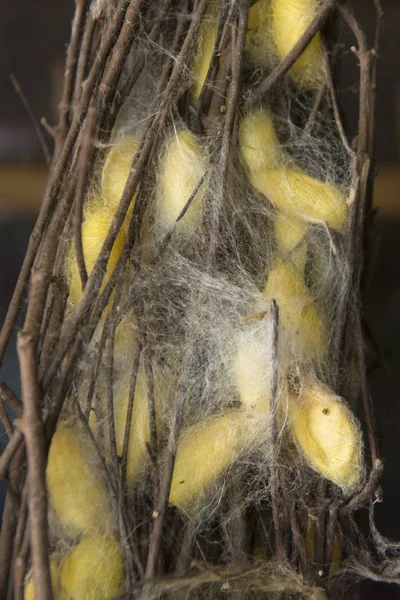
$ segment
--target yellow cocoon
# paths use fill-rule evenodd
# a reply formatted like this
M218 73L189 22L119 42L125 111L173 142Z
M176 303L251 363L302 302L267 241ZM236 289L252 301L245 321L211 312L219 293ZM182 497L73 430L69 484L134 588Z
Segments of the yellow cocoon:
M195 99L198 99L202 90L208 71L212 57L217 36L218 24L218 14L220 7L220 0L210 3L206 11L200 28L199 37L199 43L193 63L193 73L195 81L192 87L192 91Z
M60 600L108 600L121 593L124 578L122 552L118 541L112 537L88 535L84 536L77 546L61 562L61 589Z
M250 7L248 14L247 32L246 37L245 50L247 59L253 67L260 67L268 65L271 60L272 48L270 28L270 12L269 10L270 0L259 0Z
M279 141L275 131L272 119L270 113L263 108L256 108L251 110L245 115L241 121L239 129L239 139L240 149L244 160L251 173L276 168L282 157Z
M254 410L267 415L269 409L271 380L270 377L270 366L266 350L267 343L265 339L263 345L248 336L243 336L238 344L234 361L235 379L237 388L243 407Z
M248 412L230 411L223 415L210 417L184 432L179 442L171 486L169 502L186 512L190 512L204 497L210 485L228 469L238 456L242 452L252 444L258 431L259 420L251 416Z
M46 475L51 502L59 518L69 535L76 535L87 530L106 530L110 523L110 512L105 485L96 467L97 458L95 448L91 440L85 434L79 435L79 428L65 421L61 421L58 425L50 446Z
M271 11L271 32L278 56L281 60L288 54L315 17L319 7L319 0L272 0ZM325 70L324 61L319 33L317 33L306 48L289 72L296 84L303 88L310 89L319 87L325 78Z
M196 136L187 129L181 129L169 141L160 165L160 174L157 188L156 209L157 213L156 218L162 229L171 229L174 225L176 220L207 169L207 162L203 151L197 141ZM191 233L200 221L204 193L205 183L204 181L184 216L177 225L177 230L181 233Z
M53 594L56 600L59 596L60 580L60 568L58 562L52 559L50 563L50 569L51 583ZM24 596L24 600L40 600L39 596L36 597L35 593L34 584L32 573L30 573L27 580L25 585Z
M292 168L283 168L281 169L251 171L250 178L251 182L257 190L265 196L280 210L290 215L312 221L320 221L325 222L332 228L339 231L344 229L347 217L347 210L345 200L339 189L330 183L326 183L311 177L298 169Z
M309 294L302 275L293 267L281 261L269 273L267 282L265 287L264 294L268 299L275 299L279 308L279 325L297 337L299 342L303 345L306 352L312 355L327 351L327 332L322 316Z
M114 210L107 209L98 201L89 204L84 216L82 227L82 245L86 268L88 275L90 275L96 262L111 225L114 214ZM74 239L71 239L71 244L66 266L66 275L69 286L69 300L74 306L82 299L82 289L76 256ZM123 249L126 237L124 228L121 228L112 248L109 258L106 272L101 289L105 286L116 266Z
M126 477L128 485L133 484L147 461L148 454L146 443L150 442L148 397L148 393L145 369L142 361L138 370L132 414L127 459ZM114 394L114 413L115 429L118 455L122 457L129 397L129 382ZM155 394L157 394L157 389L155 384Z
M297 400L291 398L290 407L290 413L292 430L299 446L310 465L324 477L339 486L346 492L352 489L360 482L362 470L362 462L361 457L362 451L360 429L353 416L342 400L327 388L319 383L315 383L304 388Z
M131 169L133 158L138 148L138 141L133 137L126 137L126 138L112 146L107 156L102 173L102 194L105 199L108 209L112 212L116 212ZM137 192L133 196L130 213L132 213Z

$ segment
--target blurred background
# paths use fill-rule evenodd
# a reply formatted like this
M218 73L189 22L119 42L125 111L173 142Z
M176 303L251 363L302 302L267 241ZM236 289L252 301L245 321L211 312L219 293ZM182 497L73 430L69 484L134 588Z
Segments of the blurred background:
M0 9L0 324L4 317L39 207L47 173L42 150L31 119L14 89L10 76L15 77L38 120L44 115L49 123L55 123L66 48L74 7L74 0L1 0ZM400 70L398 66L400 27L400 0L383 0L384 18L382 30L379 67L376 125L376 173L374 197L377 213L372 232L371 250L372 264L368 285L365 315L377 352L369 355L371 391L374 405L381 451L385 464L383 483L385 503L376 507L377 524L382 534L400 540L400 480L398 466L400 455L400 395L397 377L400 372L400 80ZM353 89L357 76L356 63L352 55L351 66L340 75L347 89L342 99L349 123L357 123L357 99ZM14 339L0 369L0 376L17 394L20 390ZM400 598L400 587L365 583L352 597L369 598ZM375 17L372 1L352 0L352 4L369 35L373 34ZM344 34L342 42L348 47L355 42ZM7 442L4 434L0 439L0 447Z

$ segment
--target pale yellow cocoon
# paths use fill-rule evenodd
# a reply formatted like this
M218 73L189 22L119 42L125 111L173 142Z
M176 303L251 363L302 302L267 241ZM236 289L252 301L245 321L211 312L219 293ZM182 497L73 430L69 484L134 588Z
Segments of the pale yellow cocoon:
M76 535L89 530L106 530L110 525L110 509L105 485L101 477L96 464L97 459L94 445L85 433L81 432L77 426L62 420L58 425L50 446L46 475L51 504L64 527L69 535Z
M217 36L218 24L218 15L221 2L218 0L216 1L211 1L207 9L200 27L198 48L193 63L193 69L194 83L192 87L193 96L198 100L208 72L212 57Z
M108 233L114 214L112 210L106 209L98 199L96 202L89 202L82 225L82 242L83 252L87 273L90 275L97 260L100 252ZM72 238L69 252L66 263L66 276L69 286L69 300L71 304L75 305L82 299L82 287L76 257L74 237ZM123 227L117 237L112 248L107 265L107 270L102 285L101 290L105 286L116 266L123 249L126 237Z
M267 341L263 340L263 347L258 341L254 340L247 336L243 336L239 341L236 352L234 362L235 379L236 385L243 407L254 410L263 414L268 414L270 398L270 388L271 384L270 369L270 362L266 353Z
M349 491L360 483L362 472L362 453L361 436L359 427L350 411L342 400L326 387L318 383L314 383L305 387L299 397L290 401L290 417L293 434L300 448L310 465L324 477L341 487L345 492Z
M112 146L108 153L102 172L102 194L105 200L107 208L112 212L116 211L120 202L130 171L133 159L138 147L138 143L135 137L127 137ZM132 213L137 193L136 191L133 197L130 207L130 213Z
M56 560L51 559L50 568L51 584L54 598L57 600L59 596L60 584L60 566ZM35 588L32 573L30 573L27 580L25 584L24 596L24 600L40 600L39 596L35 596Z
M84 536L79 543L61 562L61 587L60 600L108 600L121 593L124 575L122 550L118 541L113 537L88 535Z
M315 17L319 7L319 2L315 0L272 0L271 9L271 33L279 58L283 59L291 50ZM310 89L320 87L325 77L325 67L319 32L317 33L303 53L295 63L289 72L296 84L303 88Z
M132 484L137 480L138 476L145 465L147 461L148 455L146 444L150 442L149 418L149 403L148 392L145 369L142 361L138 370L132 413L131 425L129 435L129 439L126 476L128 485ZM127 381L114 395L114 413L115 429L118 455L122 457L126 424L126 420L129 400L129 384Z
M230 411L221 416L209 417L201 423L190 428L182 434L178 447L171 487L169 501L185 512L189 512L203 499L210 485L221 476L245 449L251 447L258 432L259 419L253 418L249 412Z
M207 162L205 155L194 134L187 129L182 129L173 135L167 144L160 165L159 177L156 198L156 222L161 229L170 230L174 225L181 212L207 169ZM190 234L196 227L200 220L204 195L205 183L204 181L182 219L177 223L177 231L181 234Z
M275 299L279 308L279 325L289 332L303 345L306 352L312 356L320 353L324 353L327 349L327 333L324 321L320 312L310 296L301 274L298 270L286 263L280 262L269 273L267 282L265 287L264 294L268 299Z
M250 7L248 14L248 18L246 39L245 48L246 57L249 62L254 68L266 66L270 63L273 53L273 46L270 29L270 9L269 11L270 0L259 0Z
M271 115L265 108L256 108L249 111L243 118L240 123L239 132L239 143L242 156L247 166L251 173L276 168L282 159L282 154L278 138L275 131Z
M343 195L336 186L313 178L296 168L283 168L281 169L251 171L250 176L251 182L257 190L265 196L280 210L292 216L311 221L325 222L332 228L339 231L343 231L347 217L347 208Z

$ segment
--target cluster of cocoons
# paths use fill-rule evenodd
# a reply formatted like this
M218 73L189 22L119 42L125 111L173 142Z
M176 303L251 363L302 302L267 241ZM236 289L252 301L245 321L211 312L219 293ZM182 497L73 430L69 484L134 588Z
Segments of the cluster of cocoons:
M58 528L72 541L64 551L54 554L51 558L51 578L54 600L106 600L121 593L123 583L123 558L120 543L115 530L115 517L112 512L107 490L93 441L80 423L73 421L60 421L53 437L49 453L46 475L51 507L54 514L52 518L58 522ZM35 598L33 581L29 576L25 589L25 600L31 600Z
M155 412L156 443L162 465L181 377L187 376L186 404L169 494L169 503L191 519L200 520L205 507L216 507L227 479L243 456L262 472L264 491L268 486L267 460L270 442L270 417L274 374L277 378L278 425L285 445L313 470L349 494L357 488L363 478L361 430L345 401L322 383L329 368L331 314L326 308L330 301L319 282L316 252L319 241L346 235L347 215L344 186L319 171L320 178L310 174L293 156L289 144L282 144L278 119L266 103L241 114L238 124L237 174L230 166L229 206L234 208L220 227L224 243L214 272L205 267L204 241L208 232L208 203L212 201L213 143L181 120L168 127L154 152L155 173L140 233L141 271L128 267L124 273L124 288L133 299L143 295L153 362L153 374L146 372L143 347L136 376L135 390L131 390L131 367L143 341L138 332L135 309L126 315L117 329L112 394L114 441L119 462L126 451L126 482L129 493L144 489L151 473L151 405ZM115 516L97 452L111 463L108 390L101 364L89 419L92 436L76 421L61 419L50 446L47 474L54 538L67 539L69 545L52 557L51 572L55 599L106 600L121 593L124 578L123 559ZM82 231L83 255L88 276L92 273L124 191L141 136L123 135L114 139L89 186L83 212ZM249 8L245 53L247 63L252 69L269 68L288 54L314 18L319 6L315 0L259 0ZM204 86L214 50L222 2L211 2L201 26L192 66L191 101L196 103ZM317 88L324 81L324 59L318 34L289 72L288 78L303 91ZM73 237L69 242L64 274L69 288L69 310L74 310L83 293ZM127 216L111 250L101 290L106 285L123 252L139 189L132 197ZM273 299L278 307L278 367L272 364L274 326L270 310ZM25 590L25 600L34 599L33 582L28 578ZM157 251L170 233L170 245L159 258ZM87 382L76 391L83 408ZM264 271L255 274L251 267L258 256ZM234 260L223 261L233 247ZM192 370L184 364L192 360L195 365ZM111 313L111 300L104 313ZM237 230L243 238L235 240Z

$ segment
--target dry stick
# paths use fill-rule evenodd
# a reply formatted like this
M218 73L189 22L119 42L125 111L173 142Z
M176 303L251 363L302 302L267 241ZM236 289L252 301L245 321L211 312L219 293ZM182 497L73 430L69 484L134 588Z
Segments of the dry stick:
M196 115L197 121L200 121L200 116L206 112L210 104L214 86L219 67L219 59L227 43L229 26L235 7L235 3L225 1L220 13L215 42L212 55L207 73L199 96L197 102L197 108Z
M148 400L149 419L150 447L151 457L155 462L156 474L156 490L158 487L158 475L157 446L157 432L156 411L154 387L154 375L152 365L152 358L150 349L148 344L147 335L144 335L144 362L146 377Z
M37 118L16 77L11 73L10 78L15 90L28 114L34 127L36 134L40 142L41 147L44 155L47 166L49 166L51 162L51 153L44 135Z
M314 536L314 561L317 571L317 580L324 575L325 563L326 524L327 518L327 505L326 496L327 484L326 480L320 479L316 487L316 505L315 510L317 518L316 517Z
M114 93L124 65L128 56L132 42L142 0L130 0L126 13L125 19L122 26L118 42L114 47L105 75L99 87L99 95L103 107L108 108L111 104L111 97Z
M24 600L24 581L30 546L29 530L26 526L24 533L21 546L17 556L16 557L14 565L13 594L8 600ZM35 584L35 597L37 597L37 589Z
M132 371L130 380L129 395L125 427L124 435L123 448L121 460L121 479L126 487L126 477L128 454L129 445L131 430L132 416L137 380L139 366L142 349L142 345L139 343L136 353L132 368Z
M316 34L326 22L333 8L338 2L338 0L325 0L321 6L313 20L298 41L291 50L266 79L254 91L245 104L245 109L247 110L262 101L267 92L286 74L300 56Z
M60 114L57 129L57 134L54 160L57 160L68 132L70 107L73 92L74 80L74 76L77 62L80 51L80 46L82 29L85 18L88 0L75 0L76 7L72 27L70 43L68 47L64 75L64 81L61 100L59 107Z
M115 475L117 475L119 471L119 462L117 448L114 411L114 392L113 388L114 384L114 357L115 335L115 327L107 323L106 327L108 331L108 347L106 351L107 393L107 406L108 428L110 447L111 462L114 468ZM113 311L118 305L121 293L121 286L118 286L115 293ZM106 320L110 322L112 318L112 313Z
M8 415L5 408L4 404L2 400L0 400L0 418L3 423L6 432L9 439L11 439L12 433L13 432L11 423Z
M191 558L190 552L195 540L196 534L196 525L190 520L187 525L184 536L180 551L178 557L175 569L175 574L177 577L181 576L188 570L190 566Z
M3 479L5 476L9 467L10 462L23 441L24 437L20 429L16 429L13 434L3 452L0 457L0 479Z
M59 278L57 282L53 284L54 301L51 308L51 312L47 327L41 336L42 346L40 352L40 366L39 370L40 378L43 377L45 366L49 359L58 340L59 330L67 307L68 295L68 289L64 280Z
M165 236L161 242L160 247L151 263L153 265L158 262L158 261L168 245L176 230L177 226L179 222L185 215L197 194L206 177L207 173L208 172L204 172L196 185L181 211L175 221L171 229Z
M46 461L44 443L44 430L41 415L41 392L38 379L37 356L37 347L40 330L36 316L39 309L44 306L45 298L45 292L41 283L44 274L38 270L33 273L31 285L30 299L23 331L18 336L17 346L21 372L22 398L24 409L20 422L24 434L28 466L28 496L30 540L32 552L33 576L37 595L43 600L52 600L52 593L49 562L48 547L47 516L47 495L45 471Z
M39 215L29 241L28 247L21 270L0 335L0 367L14 326L26 285L29 279L33 262L42 239L46 224L53 208L54 201L59 191L75 141L78 135L81 123L85 117L87 112L90 98L98 78L104 68L108 55L120 28L120 21L123 17L126 5L128 0L120 0L114 19L111 24L109 29L103 37L96 58L84 87L77 111L68 133L59 157L55 164L41 207Z
M26 560L21 560L20 554L24 543L24 539L29 538L29 531L27 525L28 510L27 506L28 486L26 480L21 495L21 500L18 513L18 521L14 539L11 547L12 551L12 564L13 568L10 575L7 598L12 600L17 593L16 590L20 589L23 582L26 570Z
M10 466L7 494L3 513L0 540L0 598L6 597L8 583L11 575L11 569L13 564L12 557L12 549L18 523L18 516L20 504L20 498L21 478L24 474L23 463L25 456L24 448L21 445Z
M357 293L360 294L359 290L362 264L363 260L363 235L369 178L370 160L368 155L370 127L369 123L370 115L369 99L370 83L370 56L365 35L360 28L352 13L345 7L339 5L338 9L342 17L355 36L359 47L357 54L360 65L360 90L359 119L357 149L358 172L360 177L360 187L358 205L358 218L355 225L356 229L355 256L359 261L360 265L356 272ZM362 333L361 317L357 314L356 329L356 340L362 392L363 407L367 426L372 466L373 470L378 456L378 450L374 422L366 378L365 355Z
M214 260L217 249L218 241L218 235L221 206L226 184L226 179L229 161L230 151L239 98L245 44L247 28L247 23L249 0L237 0L238 10L238 27L236 43L232 43L232 80L229 89L227 102L228 104L222 138L220 153L220 158L216 170L221 182L217 186L217 190L214 196L210 211L210 237L209 246L207 254L207 264L209 268Z
M17 416L21 415L23 407L20 400L14 392L3 382L0 385L0 399L6 404L14 411Z
M183 374L181 380L181 385L178 387L175 406L175 413L172 424L168 441L168 449L166 462L164 468L164 475L161 480L160 488L153 515L153 528L150 536L148 556L145 573L146 580L150 580L154 577L161 548L161 541L165 516L170 490L178 443L183 417L183 413L186 400L186 393L184 389L185 374Z
M271 346L271 367L272 371L271 386L271 448L270 473L271 507L275 538L277 560L285 560L285 546L280 524L278 501L279 494L278 483L278 476L276 464L277 456L278 420L278 337L279 315L279 308L275 300L272 300L270 309L271 311L271 325L272 329Z
M374 159L374 130L375 124L374 120L376 104L377 86L377 61L379 53L380 41L380 34L383 17L383 9L380 0L372 0L375 6L377 18L376 19L376 24L373 49L371 50L370 59L371 72L370 77L370 97L369 101L370 105L369 151L369 155L373 165Z
M117 115L120 108L128 97L131 91L146 63L145 58L143 55L138 54L136 62L123 85L121 89L116 92L110 112L111 116ZM148 35L148 42L155 43L160 33L163 22L167 17L166 15L172 3L172 0L164 0L163 6L159 9L157 17L155 20L152 28Z
M76 187L74 210L74 217L73 221L74 227L75 244L76 258L83 292L88 278L86 269L82 239L82 229L84 198L87 182L87 178L93 146L93 142L96 126L96 115L97 113L96 106L92 103L89 108L86 121L85 132L82 141L79 164L79 172Z
M369 123L370 109L369 102L370 80L370 54L368 48L366 37L355 18L348 8L339 4L337 9L345 22L354 34L358 44L358 50L355 51L360 64L360 80L359 103L358 135L357 140L357 151L359 155L363 154L368 152L369 142L368 138L369 134Z
M332 75L332 68L328 56L328 49L325 40L321 36L321 43L325 59L327 83L331 101L333 113L337 129L339 133L342 143L350 157L353 158L355 154L348 141L343 125L338 104L336 91Z
M83 298L72 317L66 320L63 326L59 342L55 350L53 360L50 364L43 382L45 390L56 373L59 364L73 340L79 325L86 316L91 306L94 297L100 288L104 275L107 262L113 245L124 220L135 190L139 182L141 175L150 155L154 142L166 119L170 107L175 99L177 92L177 85L182 69L192 47L192 41L196 34L203 14L207 4L207 0L201 0L199 11L194 15L180 53L175 62L171 76L163 92L157 112L147 130L140 147L134 156L130 173L123 192L120 203L113 219L109 230L91 274L88 279ZM134 213L135 214L138 203L136 201Z
M78 103L82 92L82 86L86 73L92 40L95 27L95 23L89 10L88 10L80 48L76 68L76 72L73 96L72 99L72 109L74 110Z
M289 503L290 521L291 535L292 533L294 547L298 553L300 560L300 562L304 576L308 576L309 566L308 567L307 555L304 540L304 536L299 525L297 513L296 508L296 500L291 498L290 492L289 494L287 494Z
M325 95L325 88L326 90L325 84L322 84L315 95L315 97L313 105L306 123L303 130L305 134L310 134L316 122L316 118L321 105L323 99Z

